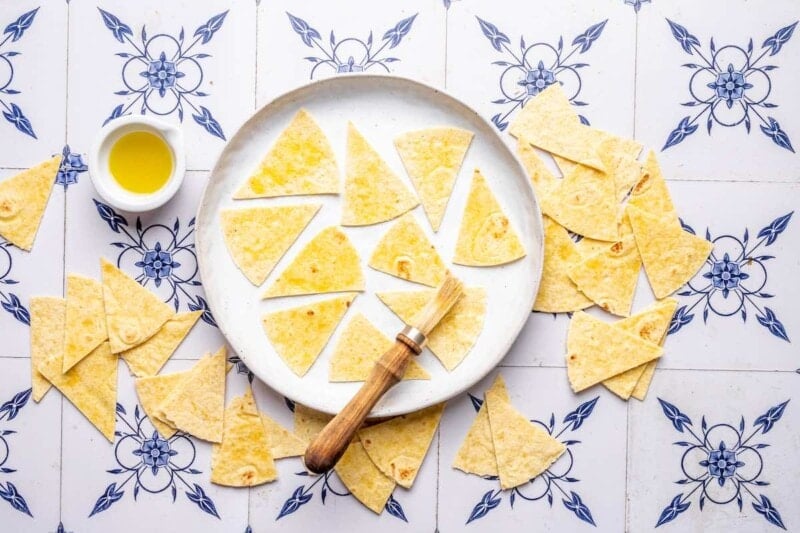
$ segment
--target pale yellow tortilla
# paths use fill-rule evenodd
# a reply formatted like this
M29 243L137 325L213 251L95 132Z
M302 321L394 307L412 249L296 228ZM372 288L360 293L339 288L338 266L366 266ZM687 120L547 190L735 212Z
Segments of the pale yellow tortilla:
M346 295L314 302L310 304L276 311L264 315L262 319L263 327L267 337L277 353L295 374L303 377L316 360L347 311L356 295L351 293Z
M419 283L433 287L438 287L444 279L447 269L438 253L416 220L413 214L408 213L397 220L384 235L378 243L369 261L369 266L375 269L406 280Z
M479 170L475 169L469 194L464 211L453 260L454 263L470 266L493 266L512 262L527 255L516 231L491 190L486 180Z
M428 336L428 347L437 357L449 372L458 366L474 345L483 328L486 310L486 289L475 287L464 289L464 294ZM420 291L404 291L376 293L380 300L402 320L408 324L436 293L433 288Z
M501 488L505 490L521 485L541 474L565 452L566 446L554 438L542 427L531 422L510 403L501 390L489 390L484 396L496 459Z
M474 134L469 131L453 127L435 127L422 130L408 132L397 137L394 142L406 170L418 194L426 214L434 231L439 229L456 179Z
M222 443L212 445L211 472L211 482L220 485L235 487L250 487L276 480L278 475L270 448L270 440L255 403L251 390L248 388L243 396L234 398L224 412L224 426Z
M358 253L347 236L337 227L332 226L322 230L301 250L291 263L269 287L262 298L334 292L355 291L364 291L365 283Z
M381 472L370 459L359 439L355 438L350 444L334 468L342 482L356 499L376 514L380 514L383 510L396 485L393 479Z
M592 168L580 165L573 172L562 179L560 185L541 200L542 212L566 228L580 235L598 240L617 241L619 237L618 226L618 205L615 195L615 187L613 179L609 176Z
M626 211L631 225L647 276L656 298L664 298L676 291L692 278L705 263L714 246L712 243L703 238L684 231L678 221L665 225L661 217L643 211L629 204Z
M446 405L442 403L406 415L402 415L360 430L358 434L365 451L374 464L386 475L392 478L398 484L406 488L411 488L429 448Z
M63 351L63 341L65 325L65 301L61 298L41 296L35 296L30 299L30 344L32 395L35 402L39 402L52 386L45 376L38 370L50 356Z
M294 434L308 445L317 435L333 417L329 415L297 403L296 402L293 414Z
M528 101L521 111L516 114L509 127L509 132L516 138L551 153L603 172L605 168L599 156L599 147L606 138L599 131L581 124L559 83L550 86Z
M349 122L347 137L346 174L341 224L345 226L359 226L375 224L395 218L419 205L417 198L391 169L376 151L356 129L353 124Z
M116 417L118 358L111 353L107 342L103 342L65 374L57 374L64 363L56 358L49 358L40 370L51 383L61 391L64 395L109 441L113 443Z
M202 314L201 310L177 314L166 322L154 335L140 345L120 353L119 356L125 361L133 375L137 377L153 376L159 371L186 337Z
M386 336L378 329L362 314L358 312L347 324L341 334L331 356L329 366L329 381L334 382L365 381L373 369L378 359L394 345L394 341ZM403 376L402 380L416 379L421 380L430 379L430 374L414 359L410 360Z
M663 351L658 345L589 315L581 310L573 315L567 335L567 353L566 358L568 379L574 392L578 392L618 374L660 357Z
M540 157L537 153L535 148L526 142L519 140L516 147L518 155L531 181L539 201L557 187L560 182L546 166Z
M73 274L68 274L66 281L66 318L64 366L63 371L66 372L108 338L107 334L102 285L96 280Z
M156 333L166 321L173 317L175 313L172 307L163 302L153 293L135 281L105 259L101 257L101 266L104 306L108 336L112 353L120 353L144 342Z
M320 204L256 207L241 209L231 209L223 210L220 215L221 227L227 248L233 260L250 282L255 285L261 285L278 262L319 210Z
M657 363L657 359L656 361L652 361L644 365L644 369L631 394L631 396L642 402L646 396L654 375Z
M628 318L621 320L614 325L616 327L634 334L652 343L662 345L665 338L673 315L677 306L677 300L670 298L655 302L638 313ZM603 381L604 386L624 400L628 400L649 364L655 366L657 359L621 373Z
M190 373L191 369L183 371L167 374L156 375L136 379L134 383L139 402L153 426L164 439L170 439L177 431L169 422L162 419L157 415L158 408L186 377Z
M606 168L608 174L613 177L617 194L617 200L621 202L630 190L638 181L641 176L642 170L641 165L637 159L643 148L642 144L632 139L617 136L602 130L594 130L602 140L600 144L604 153L601 153L601 160ZM563 175L570 174L579 163L574 162L554 155L556 162Z
M203 440L219 443L223 436L223 422L226 368L226 349L223 345L214 355L206 355L197 362L185 377L156 409L155 415L178 429Z
M260 417L267 433L271 452L274 459L296 456L302 456L305 452L307 444L295 434L282 426L263 412Z
M641 260L633 235L629 234L619 242L609 245L606 250L583 260L568 271L569 278L576 284L578 289L607 312L620 316L629 316L641 267Z
M654 152L650 150L642 172L641 179L636 183L631 192L628 204L659 218L661 224L668 226L680 225L677 212L672 201L667 185Z
M0 182L0 236L23 250L31 250L50 195L61 160L61 156L55 156L48 160Z
M470 473L482 476L498 476L497 464L486 403L484 400L457 453L452 466L466 473ZM510 401L504 380L499 373L488 391L496 391L497 396L506 402Z
M561 226L545 215L543 219L544 231L544 255L542 275L536 299L533 307L534 311L554 313L576 311L591 306L593 302L583 294L569 277L568 272L580 263L582 258L566 229Z
M292 195L339 194L339 172L333 150L327 138L311 115L302 108L293 118L290 124L280 135L254 172L232 197L236 199L241 199Z

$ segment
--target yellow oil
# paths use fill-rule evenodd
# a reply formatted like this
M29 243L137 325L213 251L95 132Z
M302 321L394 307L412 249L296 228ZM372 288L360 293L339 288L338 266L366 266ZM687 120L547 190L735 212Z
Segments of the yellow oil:
M109 169L113 177L122 188L132 193L145 194L151 194L161 189L167 182L172 174L174 162L171 149L161 136L147 131L135 131L123 135L112 146L109 156Z

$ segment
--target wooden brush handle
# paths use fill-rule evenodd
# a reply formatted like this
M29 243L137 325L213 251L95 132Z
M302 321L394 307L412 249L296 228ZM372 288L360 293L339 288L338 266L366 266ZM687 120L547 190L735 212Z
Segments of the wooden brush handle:
M389 389L401 380L412 354L421 352L421 348L405 336L399 335L396 344L379 359L365 383L339 414L330 421L310 444L305 453L304 459L306 467L312 472L320 474L330 470L338 461L376 403Z

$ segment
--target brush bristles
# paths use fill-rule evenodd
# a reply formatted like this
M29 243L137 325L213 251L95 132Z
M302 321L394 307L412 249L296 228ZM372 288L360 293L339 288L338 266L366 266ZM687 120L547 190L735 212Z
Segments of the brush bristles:
M463 294L463 284L448 271L446 275L445 279L435 295L428 303L414 318L412 325L427 337L434 328L448 312Z

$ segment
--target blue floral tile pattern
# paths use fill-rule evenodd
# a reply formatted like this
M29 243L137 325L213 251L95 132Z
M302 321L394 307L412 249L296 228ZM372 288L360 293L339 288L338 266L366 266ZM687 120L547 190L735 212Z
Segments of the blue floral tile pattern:
M675 333L694 320L694 310L702 303L702 318L705 325L711 313L720 317L740 317L743 323L747 321L748 310L755 312L756 320L774 336L786 342L790 341L787 331L772 309L763 303L775 296L766 291L768 276L767 264L776 257L758 251L762 248L770 247L789 225L794 212L790 212L775 219L757 233L756 238L751 242L749 230L745 229L741 238L731 234L725 234L712 238L710 231L706 230L705 238L714 244L714 249L698 275L677 295L690 302L678 307L670 325L669 334ZM694 234L694 228L681 221L685 230Z
M313 64L309 74L309 79L314 79L318 72L341 73L366 72L373 68L387 72L391 71L389 65L401 60L397 57L388 56L383 52L396 48L411 30L417 14L401 20L391 28L384 32L379 42L375 42L372 30L365 39L354 37L346 37L338 40L332 29L326 44L319 32L300 17L287 13L292 28L299 36L305 45L314 49L317 55L309 56L303 58Z
M545 499L551 508L555 497L560 497L565 508L581 521L596 526L595 520L589 508L578 493L570 487L581 480L571 476L575 461L575 447L581 441L566 437L577 431L590 416L594 410L599 398L598 396L581 404L563 418L560 426L556 428L556 418L553 412L548 421L530 420L539 425L555 438L561 440L566 447L564 455L546 470L528 483L507 491L493 489L484 493L475 505L466 521L466 525L483 518L500 505L504 497L508 497L509 506L513 511L515 503L520 500L533 502ZM483 402L481 398L468 394L477 413ZM497 483L497 476L486 476L485 479Z
M222 140L226 139L223 129L210 110L199 102L209 94L203 91L205 78L203 68L203 61L211 56L204 52L194 52L194 48L206 45L223 26L228 11L217 14L198 27L188 41L184 27L179 30L177 37L166 33L149 35L144 24L139 34L138 43L131 27L113 14L98 8L103 22L117 41L126 45L126 51L115 53L124 60L121 71L121 80L124 87L115 94L126 98L126 102L116 106L105 122L133 112L148 113L163 116L176 114L182 123L184 116L184 110L188 107L195 122L204 128L207 133Z
M745 499L749 499L753 509L769 523L782 529L786 529L779 512L768 497L759 492L770 483L761 479L765 462L761 452L770 445L764 442L757 442L757 436L767 434L781 418L790 400L772 407L755 419L749 429L743 415L737 425L727 423L707 424L706 417L702 417L699 432L689 417L673 404L658 398L662 411L677 432L685 435L688 440L672 443L684 450L681 456L680 465L683 477L675 483L685 487L686 492L682 492L675 496L663 510L656 523L658 527L674 520L690 508L696 497L698 507L702 512L707 502L719 505L737 504L739 511L743 510Z
M680 23L666 19L672 34L685 53L694 57L696 61L682 65L692 72L687 86L691 99L680 105L696 110L681 119L677 127L669 134L662 150L675 146L697 131L700 122L704 119L707 132L711 136L714 124L727 128L743 126L749 134L753 120L759 125L761 131L779 147L794 152L789 136L771 114L778 105L769 101L774 83L769 74L779 66L769 63L772 57L777 55L791 38L797 25L798 21L781 28L762 42L760 49L756 50L752 37L745 46L730 44L719 46L711 36L708 48L703 47L699 39Z
M11 506L14 510L32 517L32 513L23 495L14 483L6 478L17 472L11 465L9 461L11 456L11 442L16 431L10 428L10 424L27 404L33 390L29 388L16 394L0 406L0 498Z
M154 495L169 493L173 503L177 500L178 490L183 491L189 501L195 504L201 511L220 519L220 516L214 502L200 485L188 477L203 473L193 466L196 459L195 445L191 438L180 432L168 439L163 438L152 426L147 416L141 413L138 405L135 406L132 420L121 403L116 405L117 417L123 428L115 432L117 439L113 454L118 467L107 470L109 474L120 476L121 481L109 484L97 500L88 517L91 517L107 510L125 495L125 488L130 482L133 486L132 496L136 501L141 491Z
M624 0L624 3L633 7L635 12L639 12L642 6L642 5L646 4L651 3L651 0Z
M203 310L201 317L206 324L216 327L216 323L205 299L196 292L201 285L194 241L194 218L190 219L184 226L177 216L172 225L157 223L144 227L141 218L137 216L134 228L129 227L127 219L105 203L93 199L98 215L114 233L119 234L124 240L112 242L110 245L120 250L116 262L117 266L128 273L135 273L134 278L144 286L149 287L162 297L163 301L172 303L177 312L180 308L182 302L186 302L189 311Z
M16 320L26 325L30 325L30 315L28 310L22 303L19 297L9 289L20 282L11 277L11 273L13 265L13 258L12 251L16 252L18 249L11 244L0 238L0 306L2 310L9 314Z
M22 38L27 30L33 25L39 7L20 15L16 20L6 25L0 38L0 109L5 120L12 125L20 132L33 138L37 138L33 126L19 105L10 100L16 95L20 94L19 90L13 87L15 71L14 66L14 58L22 54L10 47Z
M88 167L80 153L73 153L68 145L65 145L62 152L62 159L56 177L55 183L64 187L65 191L71 185L77 184L79 180L79 175L87 171Z
M532 97L538 95L542 90L556 82L560 83L574 106L581 107L589 104L579 99L583 83L579 70L588 66L588 63L577 61L577 57L589 51L595 41L601 36L607 22L604 20L590 26L582 33L574 37L569 47L565 47L563 36L560 36L556 45L545 42L528 43L522 35L519 40L518 52L511 44L510 38L495 25L476 16L481 32L489 41L492 47L504 57L500 60L496 60L492 64L501 67L499 82L501 97L491 102L506 108L503 112L495 114L491 120L500 131L507 129L509 117ZM588 118L581 114L580 119L585 124L589 124Z

